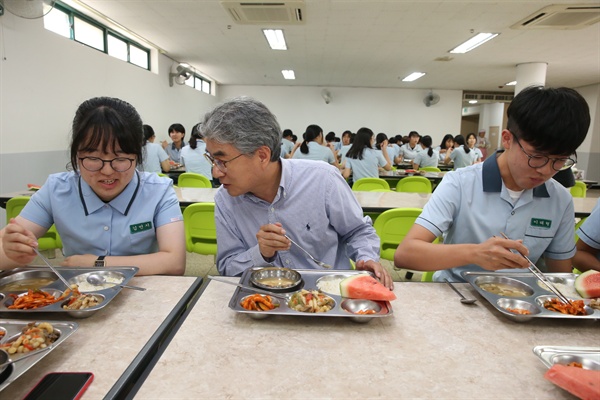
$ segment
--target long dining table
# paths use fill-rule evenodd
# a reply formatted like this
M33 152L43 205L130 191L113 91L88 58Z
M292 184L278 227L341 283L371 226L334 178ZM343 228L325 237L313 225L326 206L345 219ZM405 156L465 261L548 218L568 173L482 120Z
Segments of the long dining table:
M479 300L473 305L463 305L449 286L441 284L407 282L395 283L396 300L391 302L393 313L389 317L375 318L367 324L359 324L342 317L277 315L258 320L232 310L228 306L235 287L210 280L200 298L135 396L136 399L297 399L320 398L332 399L469 398L572 399L570 395L543 378L547 368L532 351L536 345L598 346L598 321L538 319L527 322L515 322L507 319L488 303L468 284L456 284L462 292ZM239 278L228 278L234 283Z
M95 378L81 399L119 399L126 398L135 392L151 368L156 362L199 297L202 282L202 278L182 276L139 276L132 279L130 284L147 288L144 292L126 289L122 289L108 305L86 319L76 319L61 313L24 313L20 315L6 313L0 314L0 319L16 319L26 321L76 321L80 326L70 337L35 364L26 372L0 392L0 399L22 399L45 374L52 372L92 372Z
M353 192L359 203L365 212L382 212L390 209L407 207L422 208L430 198L431 194L406 193L392 191L390 192L362 192L356 191ZM182 207L198 202L214 202L214 197L218 189L216 188L185 188L175 187L175 191ZM598 199L591 197L582 198L574 197L573 200L575 212L575 217L580 218L587 217L593 209ZM0 207L6 208L6 203L10 198L18 196L30 196L34 193L30 191L17 191L0 195Z

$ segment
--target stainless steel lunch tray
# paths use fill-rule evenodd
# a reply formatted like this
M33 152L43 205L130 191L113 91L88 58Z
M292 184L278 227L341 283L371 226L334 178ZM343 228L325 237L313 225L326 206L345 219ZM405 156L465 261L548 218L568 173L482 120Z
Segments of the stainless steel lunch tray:
M577 362L581 363L584 369L600 370L600 347L586 347L564 346L536 346L532 350L549 369L555 364L563 364L565 365L571 362Z
M543 289L538 283L538 279L532 273L504 273L482 272L462 272L463 278L473 286L477 291L484 298L506 317L517 322L524 322L536 318L585 319L595 320L600 319L600 310L589 307L590 299L583 299L578 296L573 296L565 295L571 300L583 300L589 315L569 315L558 312L548 310L543 306L543 302L556 297L551 291ZM487 280L493 282L504 283L517 282L517 285L529 288L530 295L523 297L513 297L503 296L491 293L484 290L477 284ZM551 282L564 284L573 287L577 275L569 273L547 273L546 275ZM516 308L523 308L531 310L533 314L525 315L515 314L505 309L505 307Z
M54 328L60 332L60 336L55 342L51 344L47 350L41 351L37 355L33 355L26 359L7 366L5 370L0 375L0 392L24 373L63 342L77 330L79 325L75 322L59 321L53 321L35 320L36 323L47 322L51 324ZM30 322L34 322L34 320L30 321L10 320L0 319L0 330L5 331L5 335L0 339L0 343L12 342L22 334L22 330ZM19 357L11 356L11 360L15 360Z
M122 289L120 286L116 285L111 287L100 290L90 292L82 291L82 293L87 293L103 298L102 302L95 306L79 310L66 310L61 307L67 299L47 306L29 310L13 309L8 308L14 301L10 294L20 295L27 292L27 290L11 291L0 291L0 316L5 313L16 314L20 316L32 313L48 312L51 313L62 313L77 318L85 318L90 316L107 305ZM132 277L139 271L139 267L88 268L77 268L55 267L60 274L70 283L76 283L84 280L91 273L103 275L112 276L118 275L123 277L121 284L127 284ZM11 281L17 281L26 277L38 277L55 276L53 272L46 267L22 267L4 271L0 275L0 287ZM58 277L57 280L48 285L39 289L53 294L58 298L66 289L65 285Z
M240 305L240 301L246 296L257 293L249 289L237 288L235 291L229 303L229 307L236 312L247 314L252 318L256 319L260 319L275 315L302 316L307 317L345 317L357 322L368 322L375 318L391 316L393 312L390 302L386 301L381 301L373 302L380 308L379 312L372 314L354 314L342 307L343 302L346 308L351 308L348 302L364 302L365 300L346 299L339 296L323 292L334 300L335 305L330 311L321 313L310 313L297 311L289 308L286 301L282 299L274 298L272 299L279 301L279 307L269 311L258 311L246 310ZM302 282L298 290L304 289L309 290L318 290L317 282L320 278L334 275L348 277L359 274L364 274L366 271L344 270L333 270L329 271L321 270L296 270L301 274ZM239 283L243 285L252 286L250 279L250 275L261 268L248 268L242 275ZM296 291L288 293L277 293L277 295L285 295L290 296Z

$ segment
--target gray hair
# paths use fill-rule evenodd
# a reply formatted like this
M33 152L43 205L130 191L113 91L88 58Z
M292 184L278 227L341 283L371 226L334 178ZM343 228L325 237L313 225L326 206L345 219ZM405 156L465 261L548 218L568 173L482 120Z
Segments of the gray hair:
M217 106L212 110L205 114L202 124L201 131L205 139L212 140L222 144L231 144L244 154L249 154L253 153L262 146L267 146L271 151L271 161L276 161L280 158L281 150L282 132L276 118L264 104L250 97L242 96L227 101Z

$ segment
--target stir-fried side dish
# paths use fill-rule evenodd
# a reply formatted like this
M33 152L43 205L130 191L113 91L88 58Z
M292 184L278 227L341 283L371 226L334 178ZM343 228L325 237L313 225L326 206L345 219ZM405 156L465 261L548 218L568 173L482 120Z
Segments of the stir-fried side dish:
M506 308L506 310L515 314L525 315L529 315L532 313L528 310L519 308Z
M591 307L595 309L600 309L600 298L596 299L591 299L589 306L590 304L590 308Z
M331 310L335 304L332 298L317 290L308 291L303 288L300 292L294 293L288 303L289 307L297 311L313 313L326 312Z
M63 309L74 310L79 310L88 308L93 307L101 303L102 299L93 295L89 294L82 294L78 293L73 293L73 295L67 304L63 305Z
M278 305L273 302L271 296L266 295L254 294L243 299L240 303L241 306L247 310L254 311L267 311L272 310L278 306Z
M566 365L568 366L580 368L584 368L583 367L582 363L581 363L574 361L569 363Z
M563 303L557 298L553 298L544 302L544 307L549 310L559 312L563 314L576 315L588 315L584 308L584 304L583 300L572 300L571 304L567 304Z
M360 310L356 311L356 314L362 315L375 314L376 314L376 311L372 309L363 309L365 310Z
M14 300L13 304L8 306L9 309L34 309L47 306L71 297L76 298L82 296L78 289L78 285L72 285L71 288L66 289L61 296L55 297L50 293L40 290L30 290L25 294L18 295L16 294L9 294Z
M32 322L27 325L22 331L22 334L16 340L6 343L0 345L0 348L11 354L27 353L38 349L42 349L48 346L54 342L60 337L60 333L54 329L50 323L44 322L39 324Z

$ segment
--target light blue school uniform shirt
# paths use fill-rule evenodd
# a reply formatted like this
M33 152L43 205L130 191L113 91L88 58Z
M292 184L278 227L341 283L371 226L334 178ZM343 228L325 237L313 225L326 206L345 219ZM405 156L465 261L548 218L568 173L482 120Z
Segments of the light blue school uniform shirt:
M350 145L343 145L341 148L339 153L338 153L341 157L341 162L343 163L346 159L346 155L349 150L352 146L352 144L348 144Z
M293 149L294 145L295 144L291 141L285 138L283 138L281 144L281 157L284 158L286 154L287 155L290 154Z
M417 143L414 148L411 148L409 143L406 143L400 147L400 154L404 156L402 157L405 159L412 160L416 157L417 153L421 152L423 150L422 149L421 145Z
M20 214L26 219L48 229L54 223L63 243L63 252L65 256L88 254L111 256L125 256L154 253L158 251L156 228L170 223L183 220L178 200L170 179L161 177L154 173L136 171L131 181L120 195L108 203L103 202L92 190L90 186L75 172L52 173L40 190L34 194Z
M166 149L165 149L171 160L179 164L183 164L181 161L180 154L181 150L182 149L186 146L186 142L182 141L181 149L179 149L173 144L175 143L171 143L167 145Z
M161 145L147 141L143 148L143 163L140 170L147 172L162 173L161 163L169 158L168 154L166 152Z
M325 161L331 164L334 163L334 155L329 147L323 146L318 143L314 141L308 142L308 154L301 153L300 147L296 150L294 154L293 159L300 159L320 161Z
M363 178L379 178L379 171L378 167L384 167L387 163L381 151L370 148L365 148L362 153L362 159L358 159L347 157L346 160L346 167L352 170L352 178L354 182Z
M596 254L596 258L600 260L600 198L596 204L592 212L583 223L577 231L577 234L580 240L581 240L589 246L599 251Z
M562 260L572 258L575 253L574 234L574 207L570 193L558 183L552 179L533 189L525 190L514 204L502 180L495 154L484 162L452 172L447 173L415 222L428 230L438 237L444 234L444 244L481 243L504 232L511 240L524 239L524 244L529 250L529 258L535 263L543 255L551 259ZM493 273L473 264L434 272L434 281L443 281L445 277L452 282L464 282L461 273L465 271L483 271ZM510 272L522 272L527 270L514 269Z
M450 155L450 158L453 162L454 170L468 166L473 165L474 161L473 154L472 156L472 151L468 154L465 152L463 144L453 150Z
M387 146L389 147L387 148L389 157L393 165L395 158L399 156L401 151L400 148L400 146L395 143L393 143Z
M262 225L280 222L290 237L318 259L339 269L351 269L349 258L356 261L379 260L379 239L368 217L363 217L363 211L348 185L337 168L322 162L305 160L281 159L282 172L278 192L271 204L249 193L234 197L230 196L224 187L219 188L215 197L215 218L218 241L217 268L220 274L230 276L240 275L246 268L266 266L270 264L297 269L313 269L319 267L294 245L287 251L279 251L270 263L263 259L257 243L256 234Z
M439 155L436 151L432 151L432 156L428 156L428 149L418 153L412 163L419 165L419 168L428 167L437 167L438 165Z
M471 150L469 153L473 161L473 163L475 163L482 160L483 156L483 155L480 149L475 147L476 148L471 149Z
M208 161L204 155L207 146L203 140L197 140L197 145L196 149L193 149L188 145L181 149L181 159L185 167L186 172L191 172L200 174L211 180L213 179L212 174L212 164Z

